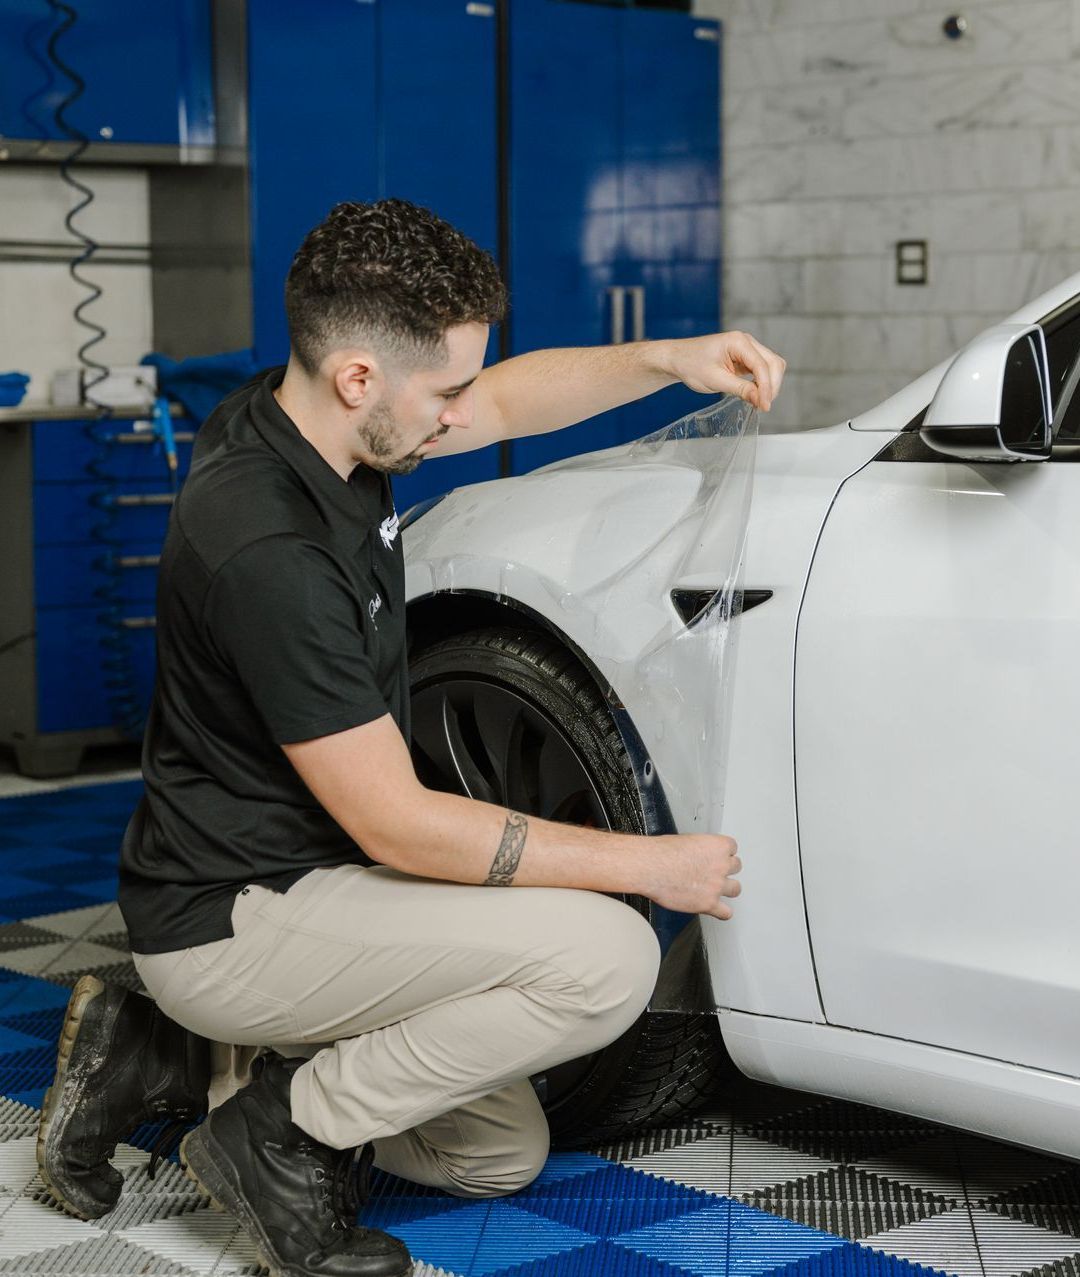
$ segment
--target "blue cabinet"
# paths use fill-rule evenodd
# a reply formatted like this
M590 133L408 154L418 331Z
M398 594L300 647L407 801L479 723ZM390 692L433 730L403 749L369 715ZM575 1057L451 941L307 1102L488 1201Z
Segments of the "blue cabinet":
M719 25L679 13L550 0L508 0L508 102L499 101L496 5L450 0L321 0L317 6L297 6L293 0L248 0L255 345L261 363L283 362L289 353L282 297L288 265L303 236L338 200L398 196L430 207L491 251L508 240L511 295L510 354L552 346L606 344L621 321L625 337L680 337L716 331L719 321ZM520 472L573 453L611 446L666 423L705 401L680 388L566 430L513 443L512 470ZM399 510L452 486L497 477L501 467L497 448L446 459L434 458L393 484ZM509 134L506 171L499 173L499 125ZM499 355L494 333L488 359Z
M289 346L282 298L289 265L305 234L340 200L368 201L393 196L428 206L493 253L498 247L498 214L495 20L486 6L435 0L391 0L385 3L325 0L312 7L297 6L294 0L248 0L249 101L252 191L254 343L261 364L285 362ZM414 475L394 479L395 496L399 509L454 486L499 475L497 448L422 465Z
M322 0L312 5L298 5L295 0L248 0L248 47L254 344L258 359L266 366L287 361L288 339L283 303L285 280L292 257L307 232L339 201L373 199L378 189L376 7L353 0Z
M494 255L499 241L496 85L497 55L495 18L484 6L449 0L387 0L379 6L380 28L379 54L381 71L379 197L400 197L432 209ZM427 462L411 475L393 478L395 502L399 511L451 488L499 477L499 448L491 448ZM498 359L498 333L491 333L487 362Z
M81 0L75 22L56 40L56 55L84 82L81 94L64 112L67 122L94 142L163 145L213 145L214 121L210 0L157 0L150 6L140 0ZM64 140L68 135L58 127L53 114L75 85L51 62L46 53L48 38L61 21L43 0L0 0L0 133L9 138Z
M687 337L716 331L719 323L719 25L674 12L597 7L554 0L514 0L511 9L511 186L513 314L513 354L542 346L603 344L618 339ZM563 431L514 442L513 469L516 474L578 452L613 446L661 426L707 401L684 388L677 387Z

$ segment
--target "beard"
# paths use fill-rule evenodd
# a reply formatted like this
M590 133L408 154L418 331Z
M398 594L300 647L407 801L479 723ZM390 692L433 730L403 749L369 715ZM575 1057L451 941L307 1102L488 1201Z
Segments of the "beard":
M373 409L359 435L365 449L372 457L371 468L393 475L408 475L415 471L424 459L424 454L417 450L400 457L394 454L399 445L401 432L392 405L381 401Z

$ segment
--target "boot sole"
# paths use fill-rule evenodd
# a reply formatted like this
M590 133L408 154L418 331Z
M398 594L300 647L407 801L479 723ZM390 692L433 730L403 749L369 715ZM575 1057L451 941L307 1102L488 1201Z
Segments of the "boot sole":
M53 1182L48 1169L47 1147L49 1139L58 1125L63 1123L69 1114L61 1109L60 1101L67 1075L69 1062L88 1006L106 991L102 980L92 975L83 975L72 989L61 1031L54 1079L44 1097L38 1129L36 1156L39 1173L45 1186L57 1204L68 1214L85 1221L99 1218L109 1210L91 1213L68 1200Z
M196 1186L212 1207L237 1219L255 1243L255 1250L260 1263L269 1270L270 1277L294 1277L293 1273L278 1264L258 1220L248 1208L245 1199L221 1172L208 1151L204 1147L204 1137L196 1138L202 1129L185 1134L179 1147L180 1162L185 1174Z
M179 1149L180 1163L186 1175L198 1188L202 1196L208 1199L211 1206L230 1215L238 1221L253 1240L258 1258L269 1271L270 1277L304 1277L299 1269L281 1266L257 1218L249 1208L245 1198L216 1163L210 1151L206 1146L209 1137L205 1123L184 1136ZM414 1271L412 1261L394 1277L406 1277Z

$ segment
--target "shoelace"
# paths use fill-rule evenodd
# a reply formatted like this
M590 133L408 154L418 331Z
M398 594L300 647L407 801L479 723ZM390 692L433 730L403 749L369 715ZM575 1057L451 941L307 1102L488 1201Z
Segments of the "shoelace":
M317 1182L323 1186L323 1200L334 1216L334 1227L345 1232L355 1226L357 1215L370 1197L370 1173L374 1155L373 1147L368 1143L358 1149L345 1149L333 1155L328 1174L325 1166L317 1166ZM305 1144L304 1151L314 1154L321 1162L325 1156L325 1150Z
M150 1160L148 1168L148 1179L152 1181L161 1162L175 1151L181 1137L190 1124L187 1120L174 1120L167 1123L160 1133L151 1150Z

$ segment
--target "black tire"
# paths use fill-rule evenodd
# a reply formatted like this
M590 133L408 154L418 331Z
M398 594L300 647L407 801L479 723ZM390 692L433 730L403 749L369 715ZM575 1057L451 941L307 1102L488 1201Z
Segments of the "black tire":
M553 638L526 629L481 629L442 641L412 656L413 754L419 777L432 788L468 793L534 815L634 833L646 833L634 770L601 691L579 661ZM644 1127L677 1123L695 1111L734 1070L724 1050L715 1016L646 1012L627 1032L600 1053L563 1065L534 1080L548 1116L554 1145L564 1148L596 1147L615 1142ZM644 913L648 902L633 896L621 898Z

